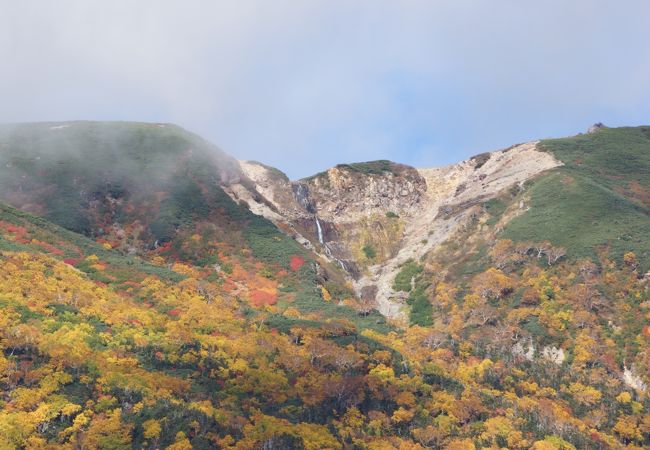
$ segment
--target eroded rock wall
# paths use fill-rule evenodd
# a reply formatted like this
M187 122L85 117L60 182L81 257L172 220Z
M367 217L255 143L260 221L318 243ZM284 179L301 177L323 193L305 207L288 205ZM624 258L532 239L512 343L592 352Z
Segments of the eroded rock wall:
M372 295L380 312L389 317L402 316L403 297L392 291L392 283L402 264L409 259L418 260L448 239L470 219L474 208L508 188L518 185L542 172L561 165L551 154L537 149L537 142L531 142L500 151L481 154L460 163L441 168L419 169L386 161L340 165L312 177L292 182L278 170L253 162L240 162L241 170L251 183L230 185L228 192L234 199L246 201L252 211L280 224L304 245L338 265L353 283L358 295Z

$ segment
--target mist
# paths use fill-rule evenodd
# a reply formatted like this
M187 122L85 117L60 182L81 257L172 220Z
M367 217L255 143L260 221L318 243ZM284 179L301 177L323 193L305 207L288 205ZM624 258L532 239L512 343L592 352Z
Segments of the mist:
M0 122L86 120L125 120L176 123L207 138L236 158L258 160L281 169L293 178L307 176L341 162L387 159L418 166L436 166L452 163L480 152L506 147L520 141L576 134L599 120L610 126L650 123L650 58L647 2L627 0L615 3L597 0L531 2L511 1L368 1L260 2L155 1L127 2L71 1L49 2L1 0L0 5L0 56L4 64L0 77Z

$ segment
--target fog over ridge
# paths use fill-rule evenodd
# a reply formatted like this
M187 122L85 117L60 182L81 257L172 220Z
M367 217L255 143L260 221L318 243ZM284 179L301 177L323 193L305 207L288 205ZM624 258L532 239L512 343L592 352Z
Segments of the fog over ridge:
M153 1L129 2L65 1L49 2L0 0L0 56L4 62L0 80L0 122L75 120L126 120L176 123L207 138L235 157L262 161L286 171L292 179L306 176L341 162L389 159L417 166L440 166L485 151L532 139L573 134L600 120L611 126L646 124L650 115L650 55L647 22L650 3L630 0L616 2L577 0L572 2L460 1L261 2Z

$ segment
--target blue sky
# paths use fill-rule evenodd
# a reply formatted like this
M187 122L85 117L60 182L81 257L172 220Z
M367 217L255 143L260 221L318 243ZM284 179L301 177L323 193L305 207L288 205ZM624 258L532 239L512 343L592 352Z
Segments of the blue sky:
M197 132L240 159L255 159L282 169L293 178L304 177L338 163L378 159L389 159L418 166L436 166L452 163L478 153L533 139L576 134L598 120L612 126L650 124L650 1L550 0L309 1L91 1L61 1L0 0L0 122L86 119L173 122Z

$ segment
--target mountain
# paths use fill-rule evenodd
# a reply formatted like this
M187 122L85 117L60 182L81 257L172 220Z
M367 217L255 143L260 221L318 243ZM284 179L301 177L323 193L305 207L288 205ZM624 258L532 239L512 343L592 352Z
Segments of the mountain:
M309 246L340 265L353 281L357 294L377 302L380 311L390 317L399 316L404 298L392 288L393 281L407 260L425 260L445 262L445 271L453 269L451 261L471 263L498 237L520 241L547 241L565 248L571 257L595 257L597 249L606 246L614 258L620 261L626 252L636 251L647 271L650 257L650 178L650 127L617 129L595 128L594 132L572 138L540 141L514 146L502 151L481 154L455 165L436 169L416 169L386 161L340 165L320 174L291 183L276 170L254 162L240 162L242 170L255 184L255 192L231 187L228 192L236 199L244 200L252 210L281 225L290 227L294 235L309 242ZM448 247L454 242L462 242L451 256Z
M0 125L0 448L143 448L310 449L643 448L650 445L650 291L650 127L608 128L599 123L583 135L520 144L442 168L420 169L388 161L342 164L308 178L292 181L279 170L253 161L237 161L208 142L174 125L115 122L69 122Z
M121 245L137 247L167 240L187 222L213 215L210 219L219 219L217 213L229 207L219 184L239 175L237 162L197 136L169 124L71 122L59 124L50 123L7 125L0 127L0 151L1 163L0 188L6 201L26 211L40 215L71 230L91 236L103 236L121 241ZM115 224L139 224L132 229L116 228Z
M206 141L174 125L115 122L68 122L7 125L0 127L0 199L17 208L42 217L69 230L82 234L123 253L149 258L155 255L169 262L184 262L203 267L227 268L247 251L258 262L291 271L291 262L297 258L309 262L299 274L302 294L291 304L312 314L347 317L371 327L385 320L377 313L361 316L348 306L322 305L320 286L328 286L341 299L353 296L336 270L332 270L325 261L319 261L265 219L250 212L245 206L233 201L223 190L230 184L249 185L237 161ZM282 295L276 301L283 303Z

